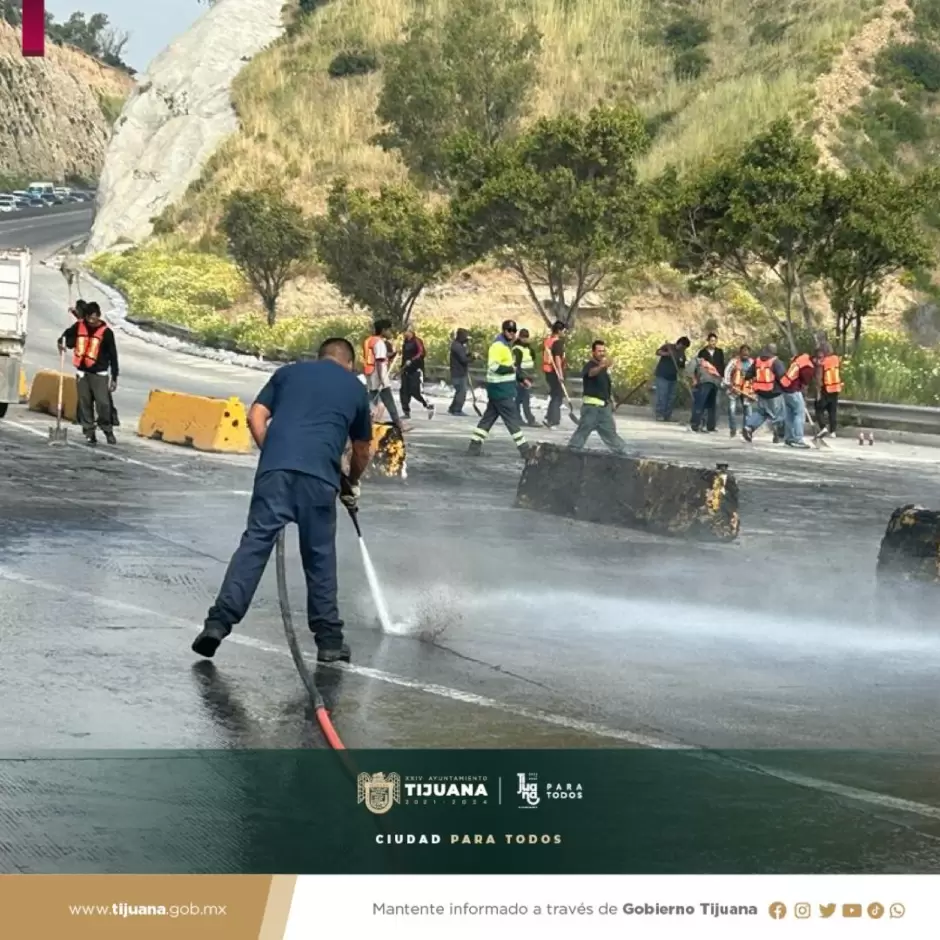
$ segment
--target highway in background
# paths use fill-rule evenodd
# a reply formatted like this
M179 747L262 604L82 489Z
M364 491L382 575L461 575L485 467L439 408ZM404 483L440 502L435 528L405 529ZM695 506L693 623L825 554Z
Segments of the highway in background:
M23 217L14 214L0 218L0 247L29 247L34 253L33 279L30 310L30 326L25 359L28 375L39 369L58 369L56 339L73 320L68 312L67 283L58 269L40 263L64 246L86 235L94 215L90 208L64 210L49 209L44 215ZM225 385L223 394L233 394L250 401L268 378L263 372L226 365L168 351L135 338L119 333L117 337L122 375L116 402L125 426L137 420L152 388L165 388L200 395L218 395L220 383ZM80 284L84 300L98 300L106 318L110 307L108 299L85 281Z
M645 454L701 463L730 462L742 486L743 537L733 545L699 545L531 514L511 508L520 467L506 435L498 429L481 461L463 457L472 421L445 417L416 423L410 441L408 482L365 485L361 521L396 620L396 635L377 630L354 535L340 518L340 594L354 660L351 668L326 670L325 683L337 726L349 747L610 747L769 748L765 762L796 772L783 749L898 748L936 753L940 730L935 700L940 644L933 624L876 621L871 615L874 559L891 509L908 501L940 506L935 451L905 447L860 449L840 439L829 451L797 454L761 443L749 450L723 435L701 436L635 419L621 425L632 446ZM135 439L132 424L152 387L250 400L265 375L176 353L118 334L123 369L118 402L125 420L117 450L48 447L49 419L12 407L0 430L0 750L116 748L319 747L283 638L272 572L263 581L250 615L211 664L195 663L189 647L242 531L254 469L252 457L220 458ZM884 762L845 764L835 785L823 767L803 759L795 786L828 802L831 831L859 833L859 856L876 871L940 868L930 792L915 775L886 774ZM26 365L30 371L55 365L55 337L69 322L65 281L57 271L36 264ZM0 245L29 244L41 259L89 224L62 212L60 219L0 221ZM781 859L825 854L826 831L800 832L798 819L779 833ZM302 612L304 588L293 546L289 563L293 607ZM69 838L46 819L43 839ZM44 868L39 856L18 863L24 871ZM26 818L2 823L22 833Z

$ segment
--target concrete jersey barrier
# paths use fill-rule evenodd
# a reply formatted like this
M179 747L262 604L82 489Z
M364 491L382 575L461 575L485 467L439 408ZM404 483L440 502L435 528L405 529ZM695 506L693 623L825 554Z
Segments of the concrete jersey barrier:
M63 375L63 418L73 422L77 420L78 399L76 375L63 374L57 371L41 370L35 374L29 390L28 407L30 411L48 414L55 417L58 399L59 377Z
M735 478L722 467L712 470L683 466L654 460L623 457L599 451L576 452L558 445L539 443L527 461L518 485L516 506L588 522L641 529L667 535L682 535L698 539L728 542L739 535L739 493Z
M246 454L251 452L253 446L248 427L245 406L238 398L218 399L161 390L152 390L139 421L137 434L141 437L189 447L206 452Z

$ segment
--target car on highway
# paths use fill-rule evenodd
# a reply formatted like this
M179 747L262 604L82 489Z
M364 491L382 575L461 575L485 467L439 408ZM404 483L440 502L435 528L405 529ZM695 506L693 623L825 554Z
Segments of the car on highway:
M44 208L45 205L40 198L24 191L14 191L13 195L17 202L19 208Z
M0 212L7 213L17 211L18 207L16 198L11 194L0 194Z

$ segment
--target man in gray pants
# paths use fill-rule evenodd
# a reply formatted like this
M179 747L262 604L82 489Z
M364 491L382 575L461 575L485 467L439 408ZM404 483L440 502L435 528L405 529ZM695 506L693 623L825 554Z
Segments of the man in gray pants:
M59 338L59 347L73 349L73 364L77 372L78 418L89 446L97 445L96 427L103 432L108 443L113 445L117 443L113 433L112 396L117 387L119 367L114 331L102 320L99 306L95 301L86 305L84 315Z
M627 451L626 442L617 434L612 405L612 384L609 372L612 362L608 357L604 341L596 339L592 345L592 358L585 363L582 370L583 389L581 414L578 428L571 437L568 446L574 450L583 450L592 432L596 431L604 444L614 453L624 455Z

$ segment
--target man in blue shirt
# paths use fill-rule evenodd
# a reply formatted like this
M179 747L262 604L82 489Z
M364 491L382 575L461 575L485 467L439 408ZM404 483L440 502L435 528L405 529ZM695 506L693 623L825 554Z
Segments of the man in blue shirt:
M317 361L296 363L279 368L259 394L248 414L249 429L261 452L256 473L246 529L227 570L219 594L192 649L201 656L212 657L221 642L246 615L279 533L289 522L297 523L307 588L308 621L318 648L319 662L349 661L350 652L343 640L343 624L338 613L335 541L337 494L349 510L357 509L360 479L369 462L372 429L368 393L352 371L355 358L353 347L345 338L327 339L319 349ZM341 462L347 441L352 441L352 454L348 476L342 475Z

